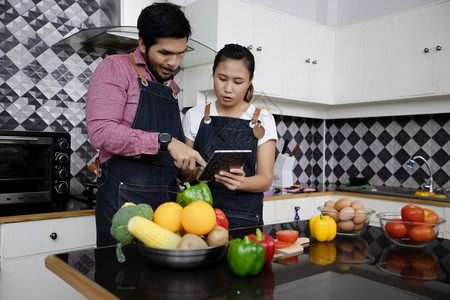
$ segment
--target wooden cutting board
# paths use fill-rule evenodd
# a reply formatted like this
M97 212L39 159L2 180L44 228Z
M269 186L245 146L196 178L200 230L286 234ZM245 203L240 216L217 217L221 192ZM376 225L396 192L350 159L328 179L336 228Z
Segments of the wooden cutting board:
M276 249L275 254L273 259L277 259L283 257L288 257L302 254L305 247L309 246L309 238L305 237L299 237L296 242L289 246L285 248L280 249Z

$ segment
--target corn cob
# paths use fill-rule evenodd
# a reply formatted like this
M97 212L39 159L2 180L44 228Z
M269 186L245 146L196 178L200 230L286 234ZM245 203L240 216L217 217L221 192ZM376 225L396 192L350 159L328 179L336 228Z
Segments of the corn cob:
M180 236L168 230L145 218L139 216L135 216L129 220L128 225L128 231L145 245L150 247L168 249L175 249L181 240Z

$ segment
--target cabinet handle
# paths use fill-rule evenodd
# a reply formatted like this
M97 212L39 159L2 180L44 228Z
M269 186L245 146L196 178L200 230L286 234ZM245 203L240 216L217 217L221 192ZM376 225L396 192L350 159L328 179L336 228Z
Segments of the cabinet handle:
M53 232L48 236L53 240L56 240L57 238L57 233Z
M309 58L305 60L305 63L310 63L311 61Z
M257 48L258 53L259 52L262 51L262 47L260 46L258 47Z
M427 53L429 52L429 48L424 48L424 52Z
M442 47L438 45L437 47L436 45L436 50L439 51L443 50L442 49Z
M253 46L252 45L248 45L247 48L247 49L252 50L253 48Z
M313 64L317 64L317 60L313 60L312 63Z

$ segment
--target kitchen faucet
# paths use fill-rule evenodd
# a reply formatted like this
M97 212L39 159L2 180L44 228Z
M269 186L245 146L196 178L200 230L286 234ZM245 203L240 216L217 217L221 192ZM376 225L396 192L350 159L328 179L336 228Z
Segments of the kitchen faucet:
M416 164L416 159L420 159L423 161L424 161L428 168L429 174L430 176L428 180L424 180L426 181L420 186L422 187L429 188L429 192L432 193L433 191L433 178L430 166L428 162L421 156L415 156L410 159L407 164L408 167L413 168L414 164L415 162Z

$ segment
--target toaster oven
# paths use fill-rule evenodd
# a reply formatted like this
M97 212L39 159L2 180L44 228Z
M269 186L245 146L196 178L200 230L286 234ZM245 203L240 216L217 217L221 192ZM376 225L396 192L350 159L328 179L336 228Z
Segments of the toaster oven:
M69 200L70 192L70 161L71 141L69 133L61 132L40 132L18 131L0 131L0 205L53 202L59 205L64 205Z

